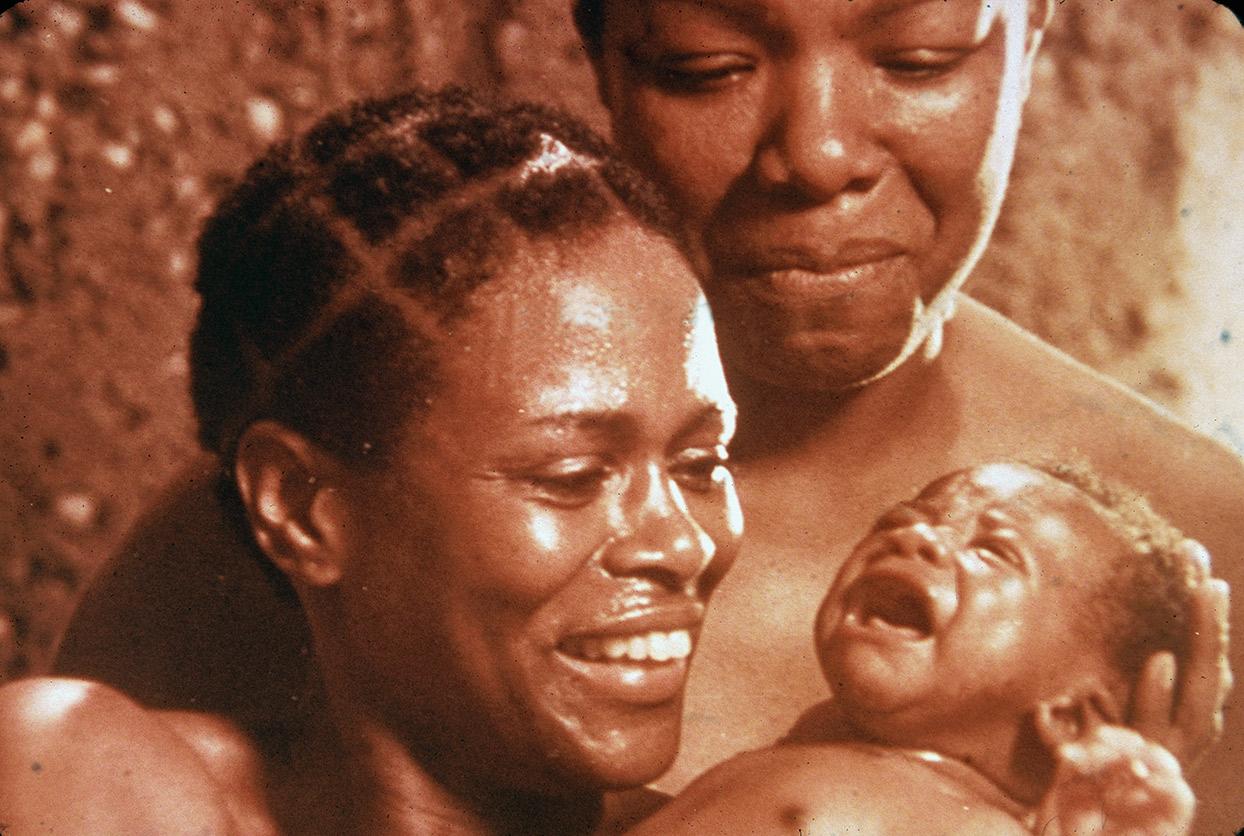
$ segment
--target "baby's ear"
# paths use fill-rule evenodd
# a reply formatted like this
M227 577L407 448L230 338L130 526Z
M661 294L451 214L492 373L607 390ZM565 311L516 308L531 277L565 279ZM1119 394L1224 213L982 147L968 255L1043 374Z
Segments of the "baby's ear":
M344 538L345 506L338 493L341 464L294 430L273 421L259 421L249 426L239 440L235 461L235 479L256 542L274 564L295 582L314 587L330 586L339 581L343 571L346 553Z
M1102 685L1091 683L1037 704L1034 721L1040 739L1051 752L1056 751L1060 745L1085 739L1097 727L1104 724L1116 725L1122 723L1122 716L1117 701L1108 689Z

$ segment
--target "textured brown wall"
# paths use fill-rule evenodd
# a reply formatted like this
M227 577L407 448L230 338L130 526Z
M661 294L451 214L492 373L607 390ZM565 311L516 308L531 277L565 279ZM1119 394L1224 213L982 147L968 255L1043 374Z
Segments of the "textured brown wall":
M411 82L463 81L516 96L557 101L605 125L584 58L569 26L568 0L27 0L0 16L0 636L0 676L41 667L76 591L194 446L187 390L186 337L194 311L192 243L200 220L227 183L266 143L307 125L319 112L354 96L395 90ZM1235 21L1207 0L1064 0L1040 62L1010 196L992 248L971 287L979 297L1095 366L1118 372L1176 408L1195 373L1154 352L1196 300L1178 216L1188 211L1189 135L1216 136L1219 126L1189 132L1180 120L1186 102L1225 73L1244 75L1244 36ZM1224 128L1244 134L1233 110ZM1236 167L1234 193L1244 192L1244 173ZM1216 247L1216 230L1199 244Z

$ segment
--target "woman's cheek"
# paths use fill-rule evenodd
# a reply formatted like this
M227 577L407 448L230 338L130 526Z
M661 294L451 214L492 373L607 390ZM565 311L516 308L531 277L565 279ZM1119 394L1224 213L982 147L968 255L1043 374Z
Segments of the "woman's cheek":
M748 169L754 146L751 127L756 118L756 106L743 96L722 96L710 102L698 103L649 89L635 95L626 125L618 124L617 138L626 152L639 161L647 173L663 185L676 203L678 209L693 226L701 225L726 195L731 184Z
M478 584L485 584L508 600L539 604L584 569L604 538L604 526L581 511L529 506L502 530L497 530L495 522L481 521L475 545L483 564L470 580ZM491 527L491 536L484 534Z

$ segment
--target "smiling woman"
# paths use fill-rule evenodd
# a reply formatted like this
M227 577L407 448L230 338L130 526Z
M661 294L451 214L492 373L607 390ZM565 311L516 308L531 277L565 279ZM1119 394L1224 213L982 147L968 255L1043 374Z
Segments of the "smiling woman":
M604 789L641 785L667 769L677 749L684 683L709 596L732 561L741 531L741 514L724 458L735 421L704 300L660 201L587 130L557 114L524 105L493 111L459 91L371 101L334 115L262 159L218 209L201 238L200 313L193 341L194 394L201 438L233 476L229 490L259 553L290 582L309 624L323 698L306 709L305 726L270 737L207 715L147 711L111 689L63 680L17 682L0 693L0 810L17 830L34 821L103 832L216 830L359 833L580 829L597 820ZM125 781L102 781L120 762Z

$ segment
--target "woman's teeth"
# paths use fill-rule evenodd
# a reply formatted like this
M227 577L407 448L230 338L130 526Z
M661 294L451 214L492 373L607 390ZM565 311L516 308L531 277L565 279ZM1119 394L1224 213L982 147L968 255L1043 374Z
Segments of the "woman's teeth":
M566 642L565 651L571 655L593 661L623 661L641 662L645 661L662 662L687 658L692 652L692 639L689 630L676 630L669 632L656 631L628 636L604 637L573 637Z

